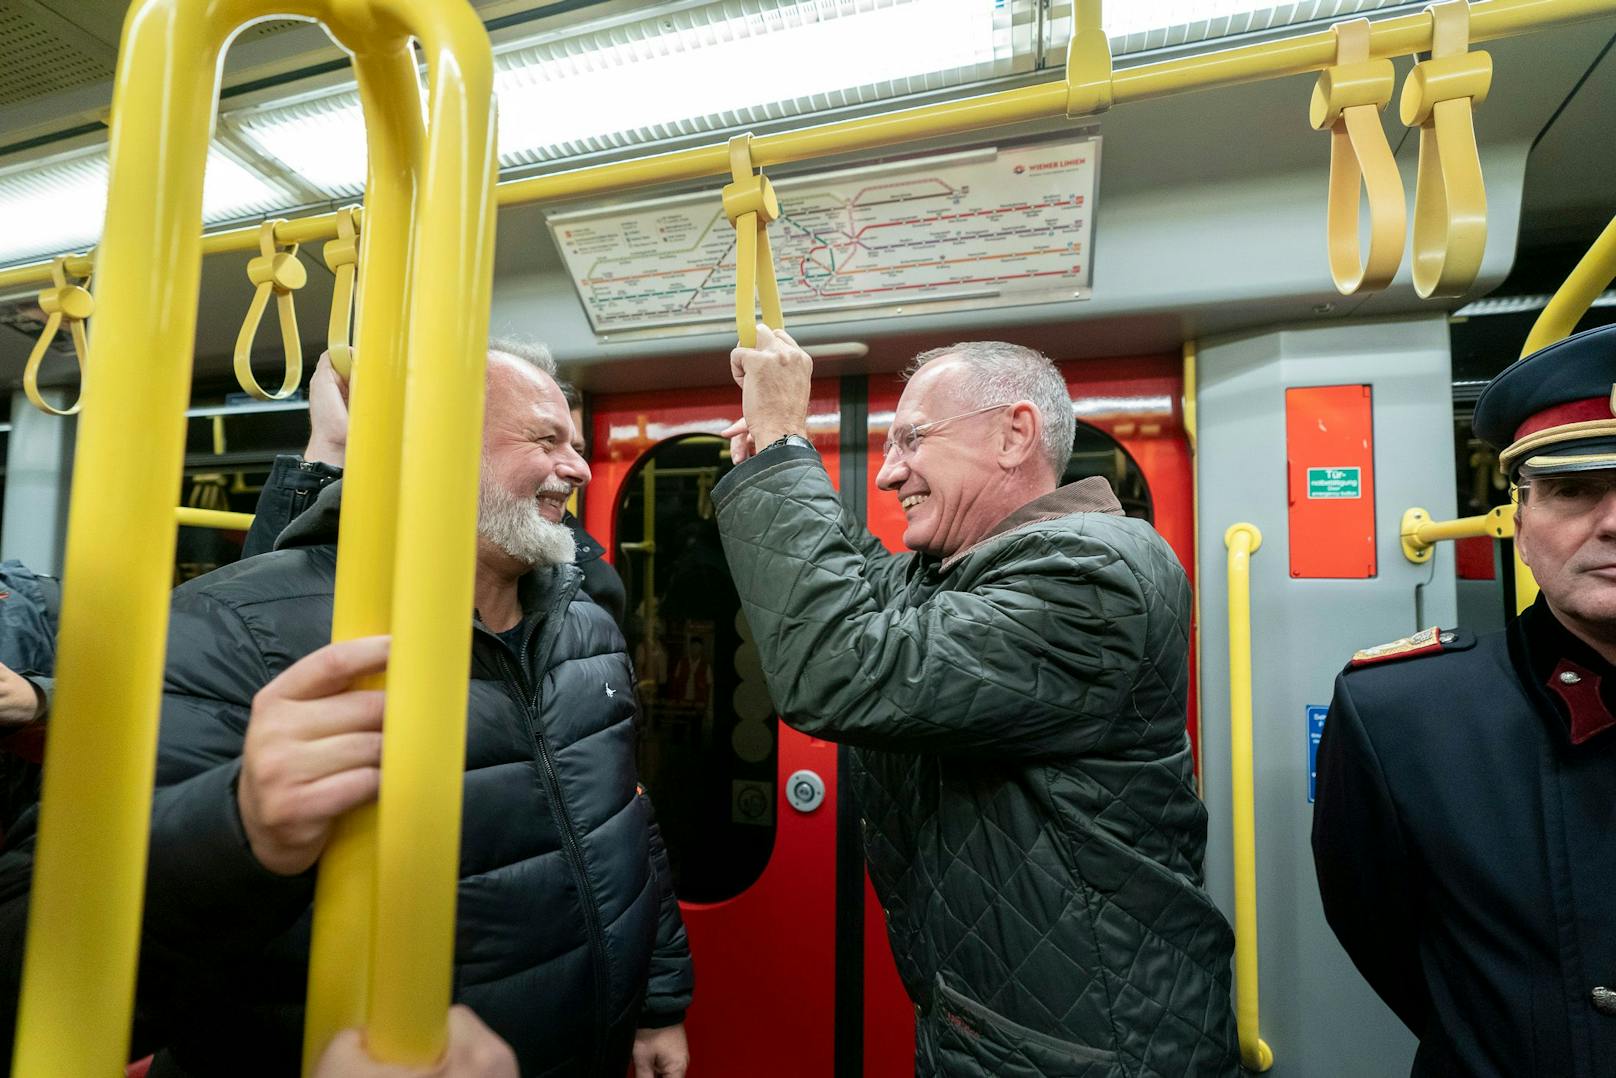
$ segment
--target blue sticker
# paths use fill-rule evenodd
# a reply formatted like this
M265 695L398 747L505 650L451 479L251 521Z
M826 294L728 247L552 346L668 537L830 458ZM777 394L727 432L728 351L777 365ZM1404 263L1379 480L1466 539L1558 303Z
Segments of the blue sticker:
M1323 732L1325 720L1328 710L1328 706L1310 705L1306 707L1308 734L1308 800L1311 804L1315 801L1317 768L1317 756Z

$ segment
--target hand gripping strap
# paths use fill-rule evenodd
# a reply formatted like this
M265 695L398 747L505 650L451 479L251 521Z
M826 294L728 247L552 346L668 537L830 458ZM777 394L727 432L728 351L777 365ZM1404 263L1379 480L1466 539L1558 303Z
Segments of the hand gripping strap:
M57 257L52 262L51 273L54 286L39 293L39 304L48 317L43 332L31 351L25 366L23 384L25 395L32 405L49 415L66 416L76 414L81 408L88 349L84 323L94 312L94 300L87 288L88 278L81 284L68 284L65 257ZM79 397L66 409L58 409L45 400L39 389L38 374L47 350L65 321L69 327L81 385Z
M359 249L358 232L358 208L347 207L337 212L337 238L326 243L322 250L323 259L335 277L328 329L327 349L334 369L345 381L351 376L353 353L350 330Z
M289 397L301 384L302 358L292 293L306 283L307 272L297 257L298 244L292 244L284 251L279 249L274 232L280 221L264 221L260 230L260 256L251 260L247 268L249 279L257 288L235 346L234 365L238 382L248 394L259 400L280 400ZM268 392L259 385L251 369L251 348L272 293L276 299L284 353L284 376L281 388L275 393Z
M1382 289L1393 280L1401 261L1406 232L1406 207L1400 174L1379 116L1394 95L1395 73L1391 60L1369 58L1370 23L1364 18L1336 25L1337 64L1322 73L1313 91L1309 117L1313 128L1331 132L1330 180L1326 222L1330 271L1337 290L1343 295ZM1370 222L1368 256L1361 255L1359 236L1359 184L1365 192Z
M1420 128L1412 263L1414 287L1421 298L1458 296L1470 288L1479 272L1487 239L1486 198L1473 124L1473 107L1485 101L1492 80L1492 62L1487 52L1469 52L1469 8L1465 0L1448 0L1428 7L1433 23L1431 59L1416 65L1405 82L1400 103L1401 120L1408 126Z
M761 302L763 322L773 328L783 328L783 317L767 225L779 216L779 205L772 186L766 177L753 170L750 148L751 133L732 137L728 145L733 181L722 189L722 208L736 232L736 324L739 343L747 348L756 347L755 299Z

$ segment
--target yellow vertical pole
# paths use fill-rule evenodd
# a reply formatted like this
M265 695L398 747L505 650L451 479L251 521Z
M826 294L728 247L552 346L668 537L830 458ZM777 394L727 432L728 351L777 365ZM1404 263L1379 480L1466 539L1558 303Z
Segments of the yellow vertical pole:
M333 641L386 633L391 626L405 389L406 353L411 296L412 246L424 134L415 59L406 36L374 34L353 57L366 124L368 160L366 227L360 232L359 293L355 355L350 394L351 415L340 530L332 628ZM377 809L373 803L350 812L337 825L323 855L317 881L304 1035L304 1072L309 1073L334 1034L366 1022L372 955ZM362 688L386 688L385 674L362 681Z
M471 638L480 448L496 210L494 186L497 177L491 52L485 30L468 5L441 3L412 9L409 19L429 62L429 124L413 257L405 418L410 435L403 445L390 665L377 836L377 897L367 1047L381 1061L421 1065L436 1061L445 1049L451 989ZM424 565L433 567L432 588L408 586Z
M134 991L176 523L200 270L203 179L225 13L231 7L172 0L142 0L126 18L114 84L110 145L110 184L103 242L97 257L97 363L85 375L66 548L57 687L44 781L13 1072L25 1078L118 1075L126 1059ZM118 626L118 646L106 647L107 626Z
M1273 1066L1273 1051L1260 1037L1257 923L1250 591L1250 558L1261 546L1261 531L1250 523L1236 523L1226 533L1227 563L1231 781L1233 806L1233 860L1235 895L1235 975L1237 1028L1243 1067L1261 1073Z

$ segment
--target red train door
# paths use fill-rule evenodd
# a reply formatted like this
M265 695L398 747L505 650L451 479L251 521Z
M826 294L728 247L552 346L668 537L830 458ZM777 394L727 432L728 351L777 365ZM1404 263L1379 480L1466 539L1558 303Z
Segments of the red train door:
M778 724L725 562L708 494L729 467L727 444L715 436L739 413L739 393L732 387L602 396L592 401L591 483L585 498L585 526L604 542L628 590L625 636L635 662L642 716L639 766L668 847L696 968L696 996L687 1020L694 1074L707 1078L821 1078L835 1073L837 747ZM839 401L836 383L815 383L810 433L834 481L839 473Z

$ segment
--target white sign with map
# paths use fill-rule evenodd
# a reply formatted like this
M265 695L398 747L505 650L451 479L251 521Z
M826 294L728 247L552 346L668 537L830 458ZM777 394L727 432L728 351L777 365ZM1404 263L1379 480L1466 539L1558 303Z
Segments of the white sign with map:
M875 316L1088 298L1091 275L1091 242L1099 140L1098 136L998 149L990 148L774 181L782 216L769 228L783 307L788 324L843 319L846 311ZM547 222L597 334L676 327L700 331L733 319L735 239L717 191L547 216Z

